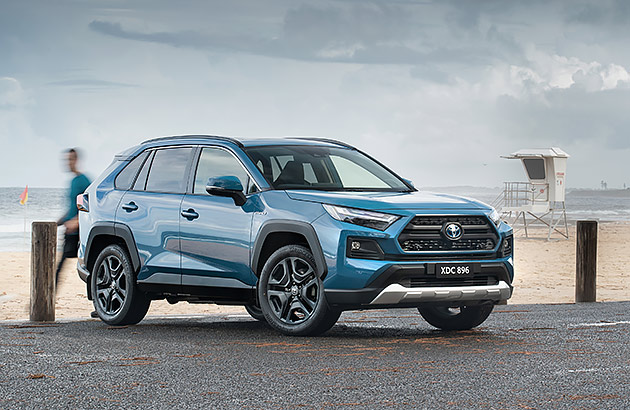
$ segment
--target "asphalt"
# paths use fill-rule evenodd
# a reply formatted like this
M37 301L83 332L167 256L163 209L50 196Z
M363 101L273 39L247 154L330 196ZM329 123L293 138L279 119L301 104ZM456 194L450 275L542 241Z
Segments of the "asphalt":
M46 324L23 322L0 322L0 408L140 408L285 409L289 408L344 409L407 408L449 409L630 409L630 302L570 305L500 305L480 328L463 332L441 332L428 326L415 310L362 311L345 312L334 329L317 338L286 337L243 315L216 315L197 317L148 318L136 326L112 328L97 320L69 321Z

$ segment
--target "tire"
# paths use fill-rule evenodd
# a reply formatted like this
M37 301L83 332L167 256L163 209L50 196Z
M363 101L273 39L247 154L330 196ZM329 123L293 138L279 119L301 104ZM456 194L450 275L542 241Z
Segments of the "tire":
M255 319L259 321L267 323L264 315L261 309L258 305L253 304L251 305L244 305L245 309L250 316Z
M486 320L492 311L494 306L492 303L468 306L463 306L455 308L447 307L419 307L418 310L423 318L430 324L435 327L444 330L467 330L478 326Z
M316 270L315 261L311 252L306 247L295 245L287 245L274 252L265 263L259 280L258 291L258 299L263 314L268 323L277 330L287 335L294 336L314 336L326 332L336 323L342 311L331 309L326 302L323 284Z
M91 290L94 307L100 319L107 324L119 326L136 324L144 318L150 306L150 299L136 287L135 276L129 256L125 249L118 245L109 245L99 254L90 277L91 283Z

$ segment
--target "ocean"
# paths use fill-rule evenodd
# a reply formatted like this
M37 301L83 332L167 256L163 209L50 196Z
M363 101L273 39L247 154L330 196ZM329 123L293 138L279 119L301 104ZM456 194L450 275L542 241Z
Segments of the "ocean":
M23 251L30 250L30 240L31 222L36 221L56 221L66 212L67 206L66 190L57 188L28 188L28 200L24 206L19 203L19 197L25 188L0 188L0 251ZM64 233L60 227L58 233L58 238Z
M30 251L30 230L32 221L55 221L65 212L67 204L66 190L57 188L29 188L29 197L26 205L19 205L19 197L24 188L0 188L0 251ZM612 221L630 221L630 190L582 190L574 189L567 191L566 202L568 220L571 224L580 219L595 219L603 222ZM469 197L491 204L501 195L501 188L455 187L422 188L428 191L441 192ZM58 237L61 241L63 229L59 228Z
M604 222L615 222L630 221L630 189L620 190L567 189L565 201L568 223L573 224L578 220L589 219ZM493 205L500 211L501 203L498 199L502 196L502 188L466 187L436 187L434 188L426 188L427 191L440 192L468 197Z

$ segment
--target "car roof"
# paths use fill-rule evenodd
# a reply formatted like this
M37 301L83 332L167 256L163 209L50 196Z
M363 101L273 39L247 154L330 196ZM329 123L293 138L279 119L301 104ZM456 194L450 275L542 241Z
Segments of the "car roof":
M263 138L241 137L231 137L208 135L181 135L179 136L170 136L150 139L143 142L142 145L148 144L155 145L162 145L165 143L201 143L214 142L231 143L242 148L246 147L259 146L284 145L308 145L331 146L338 146L355 149L353 147L343 142L331 139L312 137L285 137L277 138L267 137Z

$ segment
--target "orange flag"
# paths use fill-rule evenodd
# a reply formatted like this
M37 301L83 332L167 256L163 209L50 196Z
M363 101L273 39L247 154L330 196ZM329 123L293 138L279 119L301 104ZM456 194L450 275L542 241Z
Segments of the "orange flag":
M28 187L27 185L22 193L21 193L19 197L20 201L19 201L21 205L25 205L28 200Z

